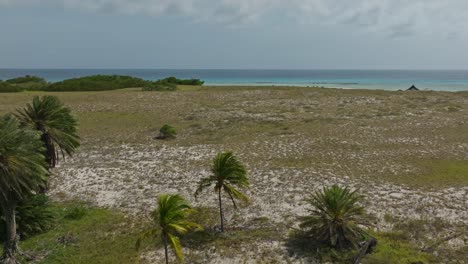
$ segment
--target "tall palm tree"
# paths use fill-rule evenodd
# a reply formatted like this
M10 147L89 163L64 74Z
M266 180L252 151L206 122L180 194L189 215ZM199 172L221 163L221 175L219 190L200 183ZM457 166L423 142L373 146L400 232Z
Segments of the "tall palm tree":
M4 244L4 249L1 262L6 264L17 263L15 256L17 249L17 237L16 230L15 211L18 203L33 192L37 190L45 181L47 174L45 159L42 153L43 149L43 145L38 136L35 132L23 130L19 126L19 122L13 118L8 116L0 118L0 204L6 224L6 234Z
M357 248L359 243L367 233L357 225L368 225L365 216L365 211L363 207L358 204L364 197L355 192L357 191L352 191L346 187L345 188L335 185L330 187L326 187L319 191L313 193L308 201L312 207L309 216L302 217L301 227L307 229L310 234L318 238L323 242L332 247L340 249L351 247Z
M26 125L36 130L40 131L42 140L46 148L45 156L50 169L54 168L59 160L60 152L64 158L65 154L71 156L79 146L79 138L77 134L77 121L71 114L71 110L63 105L57 97L53 96L45 96L41 97L35 96L33 99L32 104L27 104L24 109L20 109L16 115L24 125Z
M160 236L164 246L166 264L169 264L168 251L168 245L172 248L178 260L182 263L184 262L183 257L181 244L178 235L182 235L194 229L199 229L203 228L199 224L191 222L187 220L188 215L194 211L188 202L184 198L177 194L165 194L158 197L158 208L152 212L151 216L155 226L141 235L136 244L137 249L139 249L143 239Z
M212 175L201 180L195 194L196 198L200 192L214 184L214 190L218 195L218 199L220 215L221 231L224 232L224 226L222 198L222 190L229 195L235 209L237 209L235 199L246 202L250 201L248 197L237 189L235 187L245 188L249 186L249 181L247 177L247 172L245 168L238 159L234 156L232 152L227 152L223 153L219 153L215 158L211 169Z

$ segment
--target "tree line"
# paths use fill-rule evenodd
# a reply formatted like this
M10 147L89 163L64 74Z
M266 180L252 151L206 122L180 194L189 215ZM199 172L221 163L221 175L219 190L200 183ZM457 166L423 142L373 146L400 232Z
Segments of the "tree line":
M48 82L44 79L40 77L26 75L26 76L14 78L4 81L0 81L0 92L11 92L34 91L98 91L113 90L127 88L141 88L145 91L175 91L178 85L203 85L204 81L197 79L179 79L175 77L170 77L154 81L146 80L135 77L119 75L95 75L69 79L57 82Z

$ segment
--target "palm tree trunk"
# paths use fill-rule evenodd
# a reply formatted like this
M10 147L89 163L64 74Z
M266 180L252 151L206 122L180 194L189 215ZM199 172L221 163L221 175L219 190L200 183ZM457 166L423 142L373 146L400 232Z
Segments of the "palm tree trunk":
M221 231L222 232L224 232L224 228L223 215L222 203L221 194L221 188L219 188L218 193L219 204L220 214Z
M165 263L168 264L169 264L168 248L167 236L164 232L163 235L163 241L165 253Z
M6 238L5 236L3 255L1 261L2 264L13 264L20 263L16 260L17 246L17 236L16 229L15 212L16 204L12 204L11 206L2 206L4 214L6 226Z

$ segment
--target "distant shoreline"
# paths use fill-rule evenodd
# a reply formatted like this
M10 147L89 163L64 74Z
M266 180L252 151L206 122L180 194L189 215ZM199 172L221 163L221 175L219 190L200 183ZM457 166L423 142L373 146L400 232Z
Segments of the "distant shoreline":
M178 70L150 69L0 69L0 80L4 80L27 75L39 76L50 82L57 82L67 79L93 75L122 75L135 77L150 81L173 76L183 79L200 79L205 81L205 85L221 86L280 86L315 87L352 89L405 90L414 85L422 90L447 91L468 91L468 70L200 70L182 69Z

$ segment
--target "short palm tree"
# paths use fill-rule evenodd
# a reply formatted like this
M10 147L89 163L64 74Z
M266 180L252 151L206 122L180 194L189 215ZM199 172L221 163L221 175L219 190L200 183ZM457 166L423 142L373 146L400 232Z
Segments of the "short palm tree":
M17 263L15 256L17 249L17 241L15 212L18 203L38 189L45 181L47 174L45 159L43 153L43 145L36 132L21 129L17 120L8 116L0 118L0 205L6 225L6 233L3 254L1 263Z
M346 187L344 188L334 185L330 187L326 187L319 191L313 193L308 201L312 207L309 216L302 217L301 227L307 229L309 233L328 245L338 249L343 249L351 247L358 247L358 244L367 233L357 225L367 225L365 218L365 212L363 207L357 204L364 197L356 193L356 191L352 191Z
M143 233L137 241L136 246L138 250L143 239L155 237L159 235L163 243L165 251L165 256L166 264L169 263L168 254L168 245L172 248L179 262L183 263L183 257L181 244L178 235L182 235L194 229L201 229L202 227L196 223L191 222L187 220L188 215L194 211L187 201L184 198L177 194L166 194L158 197L158 208L152 212L151 216L155 225L153 228Z
M77 134L77 120L73 117L69 108L64 106L56 96L45 96L41 97L35 96L33 99L32 104L27 104L25 108L18 111L17 116L23 124L41 132L41 139L46 147L45 157L50 168L54 168L58 162L61 153L63 158L66 154L71 156L79 146L79 138Z
M195 194L196 197L206 188L214 184L214 190L218 195L218 199L220 215L221 231L224 232L224 222L222 200L222 191L228 194L235 208L237 209L235 199L246 202L250 201L248 197L237 189L235 187L245 188L249 186L249 181L247 177L247 172L245 168L238 159L234 156L232 152L226 152L224 153L219 153L215 158L211 169L212 175L201 180Z

